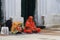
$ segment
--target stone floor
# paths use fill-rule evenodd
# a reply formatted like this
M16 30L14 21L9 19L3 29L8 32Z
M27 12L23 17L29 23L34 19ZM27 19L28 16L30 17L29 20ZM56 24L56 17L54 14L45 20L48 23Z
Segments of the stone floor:
M39 33L28 34L22 33L24 34L12 35L0 35L0 40L59 40L60 38L60 31L55 31L47 30L43 30Z
M0 36L0 40L59 40L60 38L60 36L47 35L39 34L27 34L23 35L16 35L4 36Z

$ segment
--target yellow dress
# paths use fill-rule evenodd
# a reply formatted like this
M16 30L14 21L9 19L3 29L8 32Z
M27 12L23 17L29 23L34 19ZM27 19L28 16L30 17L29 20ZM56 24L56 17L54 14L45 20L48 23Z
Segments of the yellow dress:
M12 33L17 32L16 29L18 25L19 24L23 24L20 22L13 22L12 24L11 31Z

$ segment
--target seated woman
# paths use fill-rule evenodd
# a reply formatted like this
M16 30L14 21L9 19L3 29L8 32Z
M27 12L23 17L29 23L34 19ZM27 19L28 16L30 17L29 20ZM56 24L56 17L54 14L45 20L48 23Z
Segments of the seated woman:
M31 16L30 15L26 22L24 30L25 33L29 33L36 32L37 33L41 31L41 29L40 28L36 28L35 22L33 21L33 17Z
M19 22L13 22L12 25L11 32L15 34L20 34L22 32L22 28L21 25L23 25Z

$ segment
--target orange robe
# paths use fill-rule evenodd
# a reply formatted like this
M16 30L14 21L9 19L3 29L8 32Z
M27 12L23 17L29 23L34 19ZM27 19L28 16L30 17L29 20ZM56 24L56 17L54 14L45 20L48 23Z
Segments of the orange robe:
M27 20L25 26L24 32L27 33L32 33L33 31L40 32L42 30L40 28L36 28L35 23L34 21L30 22L28 21L30 20Z

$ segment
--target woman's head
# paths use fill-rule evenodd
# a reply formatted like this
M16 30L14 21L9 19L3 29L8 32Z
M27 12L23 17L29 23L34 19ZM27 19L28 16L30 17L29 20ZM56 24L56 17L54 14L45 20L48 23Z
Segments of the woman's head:
M33 16L29 16L28 19L30 22L33 21Z

